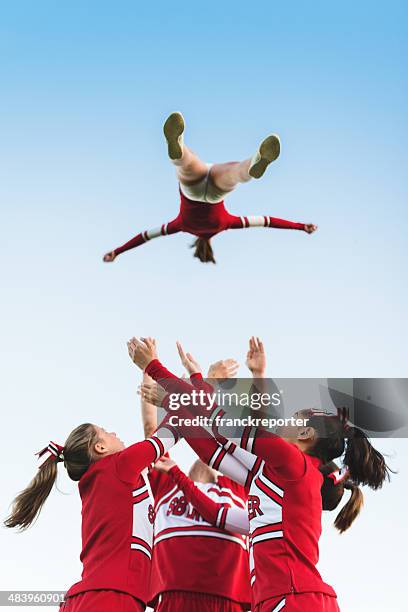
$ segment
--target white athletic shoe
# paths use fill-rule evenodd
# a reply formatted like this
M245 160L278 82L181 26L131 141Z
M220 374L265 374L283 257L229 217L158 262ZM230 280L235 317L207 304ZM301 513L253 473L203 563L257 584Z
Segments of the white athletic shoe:
M273 134L263 140L257 152L252 158L249 170L249 175L254 178L261 178L269 164L278 158L280 153L280 140L278 136Z
M163 130L168 146L168 154L171 160L177 160L181 158L183 153L183 134L185 127L184 119L180 112L175 112L170 115L164 123Z

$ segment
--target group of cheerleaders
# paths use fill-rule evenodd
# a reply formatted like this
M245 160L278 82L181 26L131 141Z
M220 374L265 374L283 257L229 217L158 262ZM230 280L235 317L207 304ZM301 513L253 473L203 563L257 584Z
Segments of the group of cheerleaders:
M333 612L339 610L335 590L323 581L317 569L322 510L334 510L340 503L346 490L351 493L334 521L339 532L347 530L360 511L363 499L359 484L379 489L390 474L382 454L375 450L362 430L351 424L346 409L339 409L336 414L307 408L296 414L304 420L302 426L286 426L275 433L259 428L243 428L235 439L228 439L216 428L187 427L189 418L204 414L215 422L222 409L190 401L176 411L170 409L170 396L175 393L191 394L196 389L211 391L216 380L235 376L237 364L231 359L214 363L205 380L197 361L178 344L179 354L190 378L181 378L168 371L158 359L156 343L152 338L132 338L127 345L130 359L144 373L140 391L145 439L126 448L117 435L91 423L81 424L70 433L63 446L51 442L39 453L41 464L34 479L16 498L5 524L11 528L26 529L36 519L56 480L58 463L62 463L71 479L78 482L82 505L82 579L69 589L62 607L63 612L140 611L148 605L161 612L190 611L236 612L250 609L259 612ZM251 338L246 363L253 376L253 385L259 385L265 375L265 352L260 339ZM169 451L180 439L185 439L199 458L186 476L170 458ZM165 416L157 425L158 405ZM342 457L342 468L333 462Z

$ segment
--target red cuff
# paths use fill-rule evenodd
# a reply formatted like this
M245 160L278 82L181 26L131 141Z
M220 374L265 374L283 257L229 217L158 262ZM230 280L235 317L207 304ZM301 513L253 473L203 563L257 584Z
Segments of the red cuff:
M197 372L190 375L190 379L196 379L203 380L203 377L201 372Z
M160 361L156 358L152 360L151 360L149 364L146 367L144 371L146 374L151 375L150 372L156 368L158 363L160 366Z

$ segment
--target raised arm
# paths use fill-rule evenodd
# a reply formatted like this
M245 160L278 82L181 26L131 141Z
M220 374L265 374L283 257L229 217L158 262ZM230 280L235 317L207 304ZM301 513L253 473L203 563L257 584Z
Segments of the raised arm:
M177 410L176 416L169 406L170 397L168 394L158 401L158 385L151 385L144 383L141 389L143 399L150 404L162 405L168 413L167 422L168 424L174 416L180 425L179 433L186 435L186 440L202 460L218 469L221 461L227 453L204 428L198 428L201 439L191 436L191 429L185 425L183 420L192 416L188 410L182 407ZM156 341L152 338L146 338L138 339L134 337L127 343L129 356L134 363L162 387L168 391L185 392L189 394L193 391L193 387L167 370L157 358ZM224 473L240 484L244 484L248 475L248 470L237 461L233 460L236 470L228 471ZM218 456L220 451L223 456Z
M238 370L239 366L238 362L231 358L223 360L220 360L210 365L207 375L207 380L203 379L200 366L193 356L189 352L185 352L180 342L176 343L180 359L182 364L190 376L190 381L193 386L208 393L213 394L215 390L213 385L208 381L212 379L227 379L234 378Z
M217 433L216 438L203 427L194 428L195 435L191 436L191 428L185 425L186 419L191 418L192 414L197 414L197 409L192 410L182 407L177 410L176 420L172 424L185 439L202 460L215 469L219 470L242 484L248 484L249 472L253 473L259 466L254 462L252 470L248 470L246 466L238 460L233 461L234 467L230 464L230 459L236 459L230 454L234 445L228 446L228 442L224 437L224 445L219 444L223 437ZM280 473L283 478L290 480L295 480L303 476L306 464L303 454L297 447L278 436L260 428L250 427L245 427L242 433L240 443L241 448L263 460ZM160 380L168 372L156 358L148 364L146 371L155 380ZM240 463L246 471L246 478L244 483L242 471L239 480L225 471L231 469L238 470L236 463ZM200 413L210 417L215 414L206 412L204 406L199 406ZM168 410L168 398L163 403L163 407Z
M285 480L297 480L304 475L306 464L304 456L298 447L288 442L279 436L259 427L245 427L238 445L227 439L212 427L211 435L204 427L194 428L194 436L191 435L191 427L185 426L185 420L198 412L194 407L194 412L186 408L178 408L177 415L178 421L172 423L202 460L215 469L219 470L238 482L248 487L254 474L259 470L261 461L265 461L278 472ZM210 419L223 410L217 408L212 412L206 413L204 407L200 407L201 414L208 414ZM243 473L237 464L241 464L247 474L243 482ZM156 362L153 368L159 368L160 362ZM166 398L162 404L166 410ZM230 474L231 469L235 475ZM240 475L238 481L236 474Z
M117 454L117 472L120 479L129 482L134 482L142 471L144 469L159 459L173 446L177 443L179 436L176 430L168 424L168 417L166 417L154 434L143 441L133 444Z
M126 251L130 250L143 244L146 242L158 237L173 234L181 231L180 223L178 217L172 221L159 227L139 233L130 240L121 246L105 254L103 258L104 262L111 262L115 260L118 255Z
M279 395L279 391L273 380L265 378L266 366L266 354L263 343L259 337L252 336L249 340L249 347L246 358L246 365L252 374L253 380L250 392L252 397L255 394L268 394L270 398L275 394ZM276 410L276 406L259 406L259 402L256 409L251 406L251 415L255 418L267 418L271 416L280 416L279 412Z
M185 408L179 408L171 423L184 438L200 458L211 467L223 473L248 488L254 476L260 468L262 461L268 464L280 474L282 478L289 480L297 480L305 474L306 463L303 453L298 447L290 443L279 436L261 428L249 427L244 428L238 445L222 436L218 431L210 433L203 427L194 426L194 436L191 427L186 424L186 419L191 418L192 414ZM167 411L165 399L163 406Z
M193 388L191 384L178 377L165 368L157 358L157 349L155 340L149 337L140 339L133 337L127 342L128 351L130 358L141 370L159 384L163 389L169 393L191 393Z
M231 215L230 220L229 229L241 229L253 227L265 227L281 229L285 229L300 230L310 234L317 230L317 226L310 223L300 223L265 215L266 216L242 216L242 217Z
M303 476L306 466L306 462L303 453L299 448L276 435L261 428L245 427L241 436L241 447L268 463L280 473L283 478L290 480L295 480ZM163 380L170 381L177 391L183 391L185 385L190 389L191 397L194 392L189 384L179 379L165 368L157 358L157 354L155 341L150 338L139 340L134 338L128 344L128 351L133 362L163 386ZM183 406L177 410L176 423L169 421L196 451L200 458L216 469L219 459L223 460L224 454L228 454L228 449L222 447L221 451L213 449L214 457L206 456L209 445L214 444L218 445L218 441L203 428L199 428L200 433L210 438L205 447L200 449L200 439L191 436L191 431L185 421L193 413ZM162 406L170 413L167 395ZM199 408L201 414L206 415L206 406L201 404ZM207 413L210 418L215 412ZM243 484L242 479L236 482ZM222 408L216 408L218 412ZM194 448L193 443L198 449Z
M303 452L295 445L287 441L279 436L261 428L249 427L245 427L242 433L240 443L240 447L263 460L281 475L283 479L292 480L296 480L302 477L305 473L306 463Z
M189 445L204 463L226 475L239 484L246 485L250 482L252 472L240 461L231 455L233 445L224 438L223 439L225 446L218 442L210 431L200 425L190 426L189 421L197 414L197 410L193 414L183 407L179 407L176 412L170 410L169 405L169 395L165 395L163 399L157 390L157 385L153 385L149 383L143 383L141 390L142 395L147 402L154 404L160 403L168 413L169 423L177 429L178 433L184 437ZM254 463L258 457L253 456ZM203 416L204 411L200 412ZM158 367L156 363L154 367Z
M192 480L182 472L172 460L164 458L156 464L156 468L166 471L173 481L182 491L186 499L199 513L205 520L216 527L236 533L247 535L249 530L248 513L246 508L241 508L223 503L217 503L200 490Z
M180 407L176 413L169 414L169 419L178 432L187 442L192 449L202 461L214 469L221 472L236 482L242 485L246 485L249 477L250 470L236 459L229 453L227 440L225 446L219 443L209 431L200 425L195 425L193 429L188 423L193 416L186 408ZM162 404L166 411L167 409L166 397Z
M141 408L142 420L145 438L147 438L153 434L157 428L157 407L150 403L145 400L141 394ZM143 382L146 383L152 382L152 380L145 372L143 375Z

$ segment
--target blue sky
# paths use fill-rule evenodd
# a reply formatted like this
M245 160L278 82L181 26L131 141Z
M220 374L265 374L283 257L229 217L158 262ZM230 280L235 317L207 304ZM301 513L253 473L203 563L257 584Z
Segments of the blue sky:
M82 2L11 2L1 10L0 39L2 94L0 101L1 140L0 157L3 251L2 331L5 381L0 392L5 406L7 436L4 462L15 465L5 476L3 508L35 470L31 453L52 437L62 440L79 421L93 420L124 434L129 442L141 436L135 391L139 378L128 363L124 342L131 335L156 334L164 362L177 369L174 342L180 338L204 365L223 356L243 360L249 335L262 335L268 350L270 376L406 376L407 180L407 3L261 2L239 6L232 2L208 2L198 7L190 3ZM207 162L247 158L266 134L277 131L282 138L282 155L261 181L243 185L227 199L228 208L235 214L266 214L320 225L315 235L261 229L226 233L213 240L217 266L204 266L192 258L187 234L160 239L120 257L112 266L101 264L102 254L143 230L175 217L178 205L177 185L162 136L162 122L172 110L182 110L187 121L186 140ZM31 535L4 534L8 558L7 585L32 588L40 583L63 589L77 578L78 518L73 519L74 494L65 499L55 494L50 501L56 515L47 510ZM33 574L33 545L54 540L57 515L71 534L61 572ZM335 579L343 558L350 562L350 550L344 547L325 561L349 611L364 610L356 584L351 597L347 580ZM364 554L362 544L379 515L373 505L350 536L350 546ZM374 496L384 509L402 485L399 476L390 489ZM25 560L19 581L9 570L19 563L24 549ZM185 467L192 459L184 447L177 454ZM400 466L407 454L402 441L395 462ZM330 531L321 548L339 545ZM15 456L16 436L25 450ZM355 572L365 558L355 555ZM37 551L45 568L47 556ZM389 585L396 588L390 572Z

